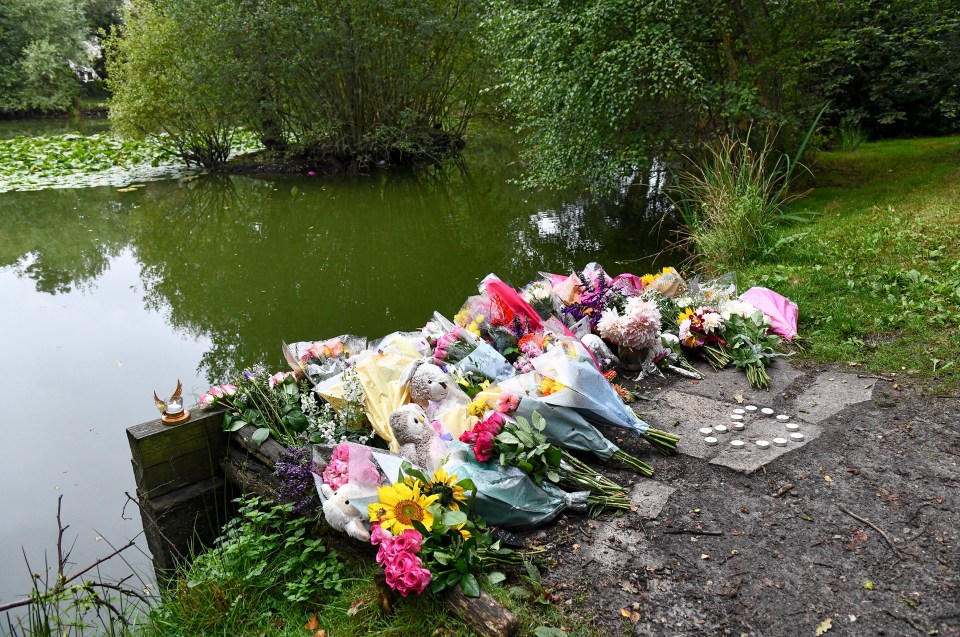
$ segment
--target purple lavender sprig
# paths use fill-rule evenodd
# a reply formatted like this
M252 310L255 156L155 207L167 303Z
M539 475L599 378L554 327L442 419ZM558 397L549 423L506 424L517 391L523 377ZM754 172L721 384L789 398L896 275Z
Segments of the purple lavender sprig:
M306 515L311 515L315 513L316 501L314 497L316 490L312 472L317 470L311 458L307 456L305 448L292 446L287 448L275 465L275 475L282 480L279 496L284 503L292 504L294 513Z

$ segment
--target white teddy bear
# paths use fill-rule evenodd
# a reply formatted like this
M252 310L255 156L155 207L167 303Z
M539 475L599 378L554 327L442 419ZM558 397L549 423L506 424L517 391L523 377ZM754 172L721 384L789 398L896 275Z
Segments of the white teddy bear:
M351 503L351 499L364 496L364 489L350 483L340 486L335 492L328 484L323 484L321 488L323 499L323 508L325 519L332 528L340 532L344 532L349 536L364 542L369 542L370 536L368 525L364 520L360 510Z
M428 358L423 358L415 361L407 367L400 380L401 384L409 385L411 401L418 404L422 407L426 408L429 402L439 403L451 392L453 383L451 377Z

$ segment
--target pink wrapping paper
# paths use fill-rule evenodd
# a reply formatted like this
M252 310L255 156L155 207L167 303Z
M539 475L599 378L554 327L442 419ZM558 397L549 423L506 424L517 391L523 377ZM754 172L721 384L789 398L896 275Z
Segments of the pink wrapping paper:
M789 341L797 335L798 319L798 305L791 300L769 289L762 287L754 287L741 294L740 300L749 303L761 311L771 319L771 331Z

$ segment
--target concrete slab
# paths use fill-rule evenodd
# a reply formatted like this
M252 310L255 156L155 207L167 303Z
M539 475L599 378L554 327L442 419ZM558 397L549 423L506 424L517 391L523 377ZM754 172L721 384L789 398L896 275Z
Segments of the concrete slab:
M797 417L808 422L818 423L829 418L851 405L871 400L876 379L868 379L858 378L855 374L837 373L825 373L819 375L810 385L798 395L794 402Z
M771 380L770 391L759 390L751 388L743 371L733 367L715 371L707 365L697 365L706 377L699 381L684 379L672 385L671 389L704 397L731 402L738 393L743 396L745 403L760 402L766 404L775 403L782 400L785 393L792 383L803 376L803 372L786 362L778 359L767 370Z
M800 443L789 441L786 447L773 446L772 440L779 437L789 440L789 433L786 429L786 423L762 415L746 415L744 421L745 429L740 432L731 430L722 434L713 434L720 441L715 447L704 444L704 436L699 433L700 428L723 424L730 427L732 410L739 405L732 400L725 402L669 389L654 400L642 406L642 417L656 427L681 434L677 452L709 461L712 464L726 466L740 472L749 474L782 455L798 449L819 436L822 430L819 426L795 418L794 422L801 425L800 432L806 437ZM747 445L741 450L731 449L730 442L736 439L743 440ZM772 444L763 450L755 445L756 440L766 440ZM757 401L759 407L765 406L764 402ZM797 415L789 410L785 410L788 415Z
M596 532L588 542L584 540L582 548L585 562L591 560L600 565L610 568L612 574L621 572L626 562L627 556L636 557L649 553L649 544L641 529L630 528L625 520L621 519L610 523L598 524Z
M636 514L645 519L653 519L657 518L671 495L677 489L652 479L653 480L641 480L631 489L630 498L633 505L637 507Z
M785 424L771 417L754 416L746 419L744 431L738 432L731 432L721 436L716 455L710 460L710 464L725 466L745 474L750 474L779 457L803 447L822 433L822 428L818 425L795 421L800 427L799 433L804 434L804 439L798 443L790 440ZM743 449L737 450L730 447L730 441L736 439L743 440L746 444ZM785 447L775 446L772 442L774 438L783 438L789 441ZM765 440L771 444L768 448L762 449L755 444L757 440Z

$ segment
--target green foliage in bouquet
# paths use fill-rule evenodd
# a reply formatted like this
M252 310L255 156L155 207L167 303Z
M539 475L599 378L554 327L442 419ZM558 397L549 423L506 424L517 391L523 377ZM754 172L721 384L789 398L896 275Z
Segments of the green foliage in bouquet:
M261 444L271 436L286 446L294 445L298 436L306 431L309 423L301 408L301 391L305 391L291 373L278 373L270 376L264 371L244 372L232 386L236 393L218 398L215 402L227 407L223 425L225 431L236 431L249 424L257 428L253 436L254 443Z
M529 422L524 417L517 417L515 422L506 422L500 433L496 436L495 451L499 454L500 464L506 466L516 466L529 475L539 486L545 477L552 482L559 482L560 478L559 468L563 455L561 449L549 443L543 433L546 426L544 419L539 413L534 412Z
M780 337L768 331L769 324L761 311L757 311L748 317L733 314L727 319L724 332L727 343L725 351L734 366L745 370L750 385L757 388L768 389L770 379L765 369L775 357L784 355L777 350L782 342Z

